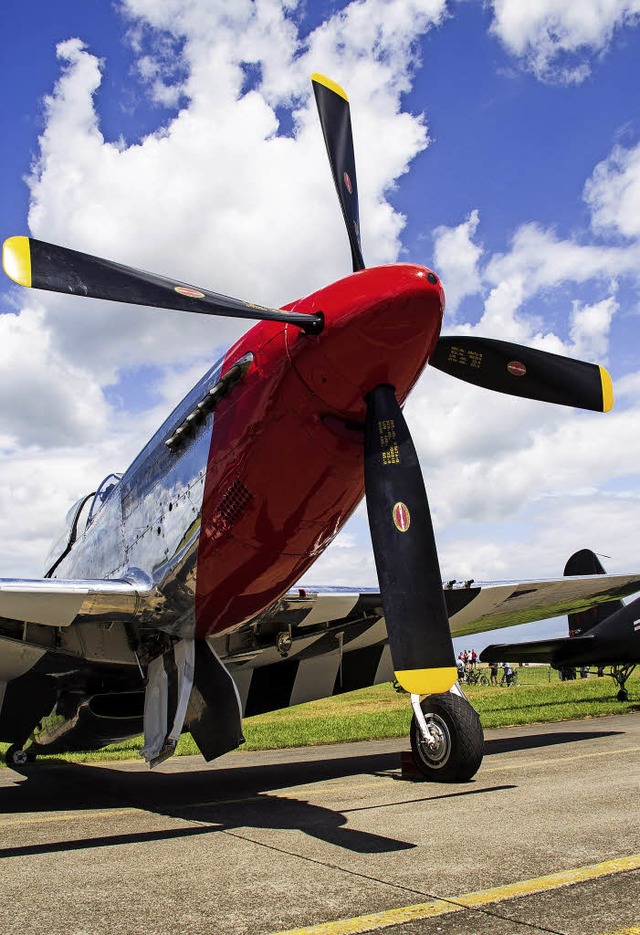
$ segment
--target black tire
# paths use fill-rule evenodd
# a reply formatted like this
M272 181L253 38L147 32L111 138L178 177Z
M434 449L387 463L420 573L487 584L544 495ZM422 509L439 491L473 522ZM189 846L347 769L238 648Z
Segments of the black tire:
M479 679L479 683L484 687L486 687L490 685L490 681L488 677L485 675L481 675Z
M468 701L456 694L448 693L427 696L421 703L422 710L438 736L438 743L435 749L431 749L423 738L414 715L411 724L410 733L411 747L415 763L427 780L439 782L465 782L471 779L479 768L483 758L484 738L478 714Z
M34 762L36 758L35 752L32 752L31 748L24 749L20 746L16 744L12 744L7 750L5 754L5 761L8 766L22 766L28 763Z

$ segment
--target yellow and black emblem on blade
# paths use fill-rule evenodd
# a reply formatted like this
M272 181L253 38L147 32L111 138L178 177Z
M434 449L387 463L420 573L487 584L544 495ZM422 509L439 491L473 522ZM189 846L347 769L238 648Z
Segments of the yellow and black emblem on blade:
M409 509L403 502L397 502L394 506L392 512L393 521L395 526L398 531L403 533L408 531L411 520Z
M520 377L526 375L527 371L525 364L519 361L514 361L507 363L507 369L509 373L513 376Z

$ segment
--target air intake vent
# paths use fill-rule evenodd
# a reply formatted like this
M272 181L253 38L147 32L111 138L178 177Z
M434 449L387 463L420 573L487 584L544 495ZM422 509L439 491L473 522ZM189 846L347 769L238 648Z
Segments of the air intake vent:
M235 481L220 501L219 508L219 513L229 526L232 526L242 514L251 501L252 495L240 481Z
M253 361L253 353L248 353L231 367L223 377L212 387L208 388L203 398L199 400L196 406L175 429L170 437L166 439L165 444L170 451L177 451L183 441L192 435L197 428L206 418L208 414L214 411L218 404L240 381L250 368Z

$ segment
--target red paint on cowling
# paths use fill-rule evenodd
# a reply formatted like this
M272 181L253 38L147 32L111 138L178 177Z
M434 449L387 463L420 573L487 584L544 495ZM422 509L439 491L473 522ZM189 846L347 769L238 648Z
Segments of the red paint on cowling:
M326 326L320 336L305 335L296 327L261 321L228 352L222 372L251 350L255 364L216 410L204 495L197 575L196 620L199 637L231 630L270 605L305 573L355 509L363 494L363 437L356 429L365 423L365 394L381 383L392 384L402 402L431 354L439 335L444 300L440 286L429 283L424 268L406 264L362 271L293 304L288 309L323 312ZM237 508L235 514L227 508L231 497Z
M354 421L365 420L365 395L380 384L395 386L398 399L402 402L432 353L439 336L444 306L444 294L439 283L433 284L427 280L428 269L406 263L390 267L381 267L359 272L287 307L294 311L324 312L327 325L325 329L312 343L299 329L287 328L287 336L293 363L304 382L312 392L345 417Z

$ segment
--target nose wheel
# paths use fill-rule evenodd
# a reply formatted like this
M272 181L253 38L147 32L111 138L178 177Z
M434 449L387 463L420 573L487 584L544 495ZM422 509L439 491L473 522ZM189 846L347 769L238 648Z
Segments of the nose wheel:
M8 766L22 766L35 761L36 757L36 753L30 748L25 749L13 743L7 750L5 754L5 761Z
M483 757L484 737L478 714L467 700L451 692L426 696L420 703L411 722L410 737L414 761L427 780L442 782L464 782L472 778L479 768Z

